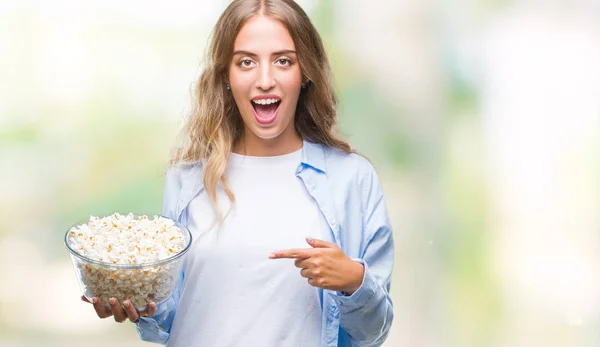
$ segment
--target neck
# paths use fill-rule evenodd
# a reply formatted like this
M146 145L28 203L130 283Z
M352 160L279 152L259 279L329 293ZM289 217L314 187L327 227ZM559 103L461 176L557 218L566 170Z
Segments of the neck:
M247 133L234 148L233 152L237 154L252 156L257 156L261 157L285 155L300 150L303 146L303 142L299 135L294 132L293 136L283 137L284 136L279 136L272 139L263 139L258 137L253 134L249 137Z

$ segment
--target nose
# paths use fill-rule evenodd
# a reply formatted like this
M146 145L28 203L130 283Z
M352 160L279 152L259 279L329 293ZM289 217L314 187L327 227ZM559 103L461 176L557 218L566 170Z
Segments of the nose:
M270 64L263 64L259 70L259 75L256 82L256 87L262 90L267 91L275 87L276 82L272 75L272 70Z

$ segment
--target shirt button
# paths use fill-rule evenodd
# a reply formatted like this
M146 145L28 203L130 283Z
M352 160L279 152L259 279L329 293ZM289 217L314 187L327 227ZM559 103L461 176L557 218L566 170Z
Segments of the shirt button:
M312 186L313 184L312 180L308 179L310 180L306 180L308 181L306 182L308 186Z
M337 223L335 217L334 219L332 219L331 223L334 227Z

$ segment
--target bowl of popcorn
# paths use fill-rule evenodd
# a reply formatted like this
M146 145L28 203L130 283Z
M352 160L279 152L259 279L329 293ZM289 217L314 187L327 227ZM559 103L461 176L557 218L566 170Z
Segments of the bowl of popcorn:
M191 234L185 226L171 219L161 216L149 217L145 215L135 215L131 213L124 215L116 213L106 217L91 217L85 222L76 224L66 232L64 242L69 252L84 296L90 300L94 297L99 297L104 305L108 306L108 299L115 296L119 301L130 300L137 309L142 310L150 300L159 304L171 296L180 277L184 258L191 245Z

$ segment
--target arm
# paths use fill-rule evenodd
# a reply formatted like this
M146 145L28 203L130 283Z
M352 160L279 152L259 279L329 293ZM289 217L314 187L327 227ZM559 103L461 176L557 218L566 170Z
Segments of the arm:
M177 284L173 296L157 306L156 313L151 317L141 317L135 324L138 334L143 341L166 344L170 336L171 327L175 313L179 303L184 276L182 270L182 274ZM170 218L176 220L178 216L175 216L175 212L176 204L181 187L180 178L179 179L180 171L174 168L169 168L166 174L165 184L163 196L163 202L162 215Z
M364 265L364 273L362 283L358 289L348 297L339 291L337 295L332 295L338 306L340 313L340 325L349 335L353 343L362 346L379 346L384 342L389 332L393 319L393 305L389 294L393 266L394 248L392 232L384 200L379 183L372 167L363 185L364 198L363 203L363 232L365 236L366 246L360 259L352 259Z
M183 273L176 287L173 296L157 306L156 314L151 317L141 317L135 324L138 334L143 341L166 344L170 336L171 327L175 313L179 303L181 291L181 286L183 282Z

